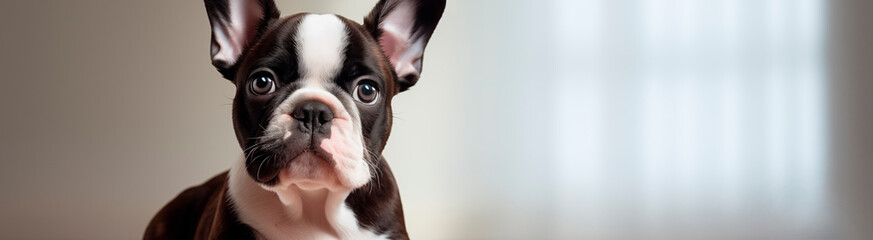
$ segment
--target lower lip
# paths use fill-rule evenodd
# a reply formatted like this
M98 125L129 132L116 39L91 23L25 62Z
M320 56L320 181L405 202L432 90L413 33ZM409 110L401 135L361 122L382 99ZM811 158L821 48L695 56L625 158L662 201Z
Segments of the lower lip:
M324 188L324 184L320 184L310 181L301 181L299 182L295 182L294 185L295 185L302 190L315 190L319 189Z
M328 163L329 166L331 162L329 159L324 158L320 155L315 152L317 150L308 150L299 154L297 157L293 158L292 162L295 161L299 161L299 159L307 158L311 158L316 160L320 162L327 163Z

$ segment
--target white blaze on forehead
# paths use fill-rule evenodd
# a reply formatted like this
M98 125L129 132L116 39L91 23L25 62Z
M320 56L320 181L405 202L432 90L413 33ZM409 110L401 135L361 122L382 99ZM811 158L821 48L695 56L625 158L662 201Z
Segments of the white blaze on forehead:
M299 68L302 73L302 79L309 81L316 80L325 81L329 81L337 75L342 68L344 57L344 53L348 43L347 29L345 24L337 16L327 14L321 15L311 14L303 17L299 26L295 39L299 62Z

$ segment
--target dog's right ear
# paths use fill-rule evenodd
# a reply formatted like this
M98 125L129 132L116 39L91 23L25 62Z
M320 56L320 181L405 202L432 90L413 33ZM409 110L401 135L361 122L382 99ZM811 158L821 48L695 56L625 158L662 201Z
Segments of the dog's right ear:
M212 30L211 43L211 62L226 79L233 80L240 56L244 53L246 49L265 29L268 24L279 17L279 12L272 0L204 0L207 13Z
M415 85L419 78L422 68L424 50L444 12L446 0L380 0L364 21L364 26L378 42L383 52L391 63L397 75L398 92L404 91Z

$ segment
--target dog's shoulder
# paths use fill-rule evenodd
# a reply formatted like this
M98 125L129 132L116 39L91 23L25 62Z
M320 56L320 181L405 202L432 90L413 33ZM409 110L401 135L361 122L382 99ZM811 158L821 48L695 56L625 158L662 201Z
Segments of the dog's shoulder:
M219 237L228 226L223 223L229 216L228 205L225 198L228 176L228 172L223 172L202 184L188 188L182 192L160 210L149 223L144 235L144 239L199 239L203 238L212 239Z

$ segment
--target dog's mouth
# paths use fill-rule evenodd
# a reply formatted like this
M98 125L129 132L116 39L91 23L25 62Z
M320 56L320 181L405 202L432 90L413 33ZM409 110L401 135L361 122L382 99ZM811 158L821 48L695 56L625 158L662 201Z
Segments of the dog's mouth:
M259 143L250 148L245 154L246 158L246 169L251 177L257 182L267 186L272 186L288 179L310 179L315 180L327 177L333 174L331 170L336 163L332 155L320 147L309 144L301 146L278 140L271 143Z
M369 181L371 164L368 160L367 149L364 148L364 139L359 120L349 113L335 95L323 90L298 90L284 100L277 108L258 138L251 139L245 150L245 167L250 177L266 188L275 188L299 181L314 181L322 183L327 187L342 188L357 188Z
M312 150L303 152L287 162L285 166L279 169L278 174L275 178L276 183L273 185L279 185L286 186L292 184L298 185L302 188L306 188L311 189L323 187L330 185L335 185L336 173L334 169L335 161L320 150Z

